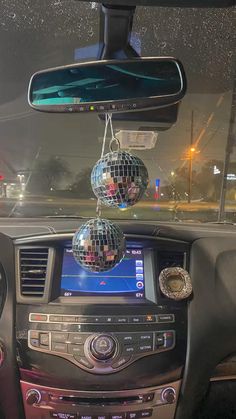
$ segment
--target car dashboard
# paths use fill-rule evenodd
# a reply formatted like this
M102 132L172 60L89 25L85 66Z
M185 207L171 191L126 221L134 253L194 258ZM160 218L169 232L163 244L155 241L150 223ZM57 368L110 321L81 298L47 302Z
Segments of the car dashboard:
M148 417L168 419L191 418L206 392L210 381L233 380L236 375L234 356L236 352L235 315L236 294L234 280L236 257L235 233L232 226L140 223L120 222L126 237L126 254L118 269L106 274L96 274L95 278L80 269L73 258L71 244L74 231L82 224L81 220L55 220L45 227L45 220L20 221L12 220L11 225L2 222L0 240L1 247L0 354L0 404L3 417L48 419L52 417L66 419L136 419ZM162 294L158 280L161 270L171 267L181 267L189 272L194 292L188 300L176 301Z

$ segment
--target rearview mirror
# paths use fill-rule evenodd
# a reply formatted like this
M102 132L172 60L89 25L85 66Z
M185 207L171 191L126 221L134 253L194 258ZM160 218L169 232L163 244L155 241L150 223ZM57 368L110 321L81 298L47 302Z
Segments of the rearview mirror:
M47 112L121 112L167 106L177 103L183 98L186 90L186 81L182 64L173 58L146 58L127 60L121 60L101 61L77 64L46 70L34 74L30 81L28 98L30 106L37 110Z

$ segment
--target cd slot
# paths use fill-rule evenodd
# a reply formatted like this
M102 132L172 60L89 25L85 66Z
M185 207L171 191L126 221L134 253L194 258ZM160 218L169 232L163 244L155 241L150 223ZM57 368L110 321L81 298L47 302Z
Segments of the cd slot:
M147 394L134 396L124 397L120 397L110 398L112 397L104 398L90 398L71 396L62 396L64 395L56 396L51 394L50 397L51 401L59 403L67 403L85 406L119 406L124 405L139 404L152 401L154 397L154 394Z

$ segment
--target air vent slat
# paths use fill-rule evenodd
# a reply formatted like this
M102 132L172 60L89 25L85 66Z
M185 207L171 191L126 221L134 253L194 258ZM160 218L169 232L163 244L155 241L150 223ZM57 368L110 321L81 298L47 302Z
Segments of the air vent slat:
M25 258L21 258L21 261L35 261L36 260L35 256L33 259L32 257L28 258L24 257ZM40 261L47 261L47 258L41 258L40 256Z
M41 268L39 267L45 268L45 265L40 263L41 264L30 264L24 263L23 262L22 267L25 268L25 266L32 268ZM46 264L47 266L47 263Z
M33 291L35 292L29 291L24 291L23 295L25 295L33 297L37 296L35 297L40 297L42 296L42 292L40 291Z
M159 253L159 272L164 269L170 267L184 267L184 252L168 251L164 251Z
M34 248L29 248L25 249L20 249L20 276L21 294L22 296L42 298L44 296L45 284L46 280L48 263L49 249L47 248L38 249Z

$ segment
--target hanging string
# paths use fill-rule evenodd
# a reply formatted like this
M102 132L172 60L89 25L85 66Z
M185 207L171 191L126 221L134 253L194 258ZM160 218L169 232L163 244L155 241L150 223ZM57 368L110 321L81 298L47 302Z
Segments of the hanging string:
M101 159L104 155L106 142L107 136L107 132L110 119L108 114L105 114L105 126L103 139L102 144ZM97 200L96 213L99 219L101 216L101 203L100 199Z
M109 123L110 127L111 135L111 140L109 146L110 151L114 151L113 148L113 143L115 143L117 147L117 151L119 151L120 147L120 143L118 139L114 134L112 119L112 114L108 114Z
M105 127L103 139L102 145L101 158L104 156L105 149L105 145L107 136L107 132L109 123L109 115L107 114L105 114Z
M101 159L104 155L106 142L107 136L108 126L110 127L111 137L110 144L109 142L109 147L110 151L114 151L113 148L113 144L115 143L117 147L117 152L120 148L120 143L114 133L112 121L112 114L107 114L106 112L105 117L105 126L103 139L102 144ZM97 216L100 218L101 216L101 202L98 198L97 202L96 211Z

